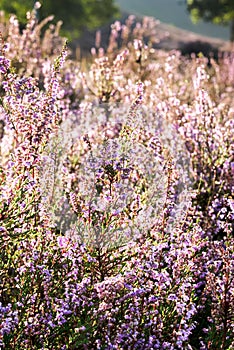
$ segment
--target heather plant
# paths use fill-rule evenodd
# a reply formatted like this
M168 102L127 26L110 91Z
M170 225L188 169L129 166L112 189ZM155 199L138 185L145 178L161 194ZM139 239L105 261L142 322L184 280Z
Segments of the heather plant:
M52 59L59 55L63 45L64 39L59 36L59 29L61 24L59 23L55 26L51 25L49 28L45 29L46 25L50 22L53 17L49 17L39 23L36 14L36 8L27 14L27 25L22 31L17 18L14 14L10 17L9 21L5 21L4 16L1 17L1 32L7 47L6 57L11 60L12 64L19 75L33 76L38 77L43 73L42 68L48 58Z
M208 234L221 236L225 234L225 228L228 223L233 223L232 211L233 179L233 110L227 106L213 101L205 86L210 78L204 68L204 66L199 66L194 81L195 98L191 108L186 113L182 120L182 124L179 129L186 139L188 149L192 156L192 167L194 174L194 185L198 192L195 202L197 209L197 213L201 212L201 220Z
M234 296L233 289L233 241L229 237L225 240L225 244L216 241L211 243L210 251L213 256L212 263L208 263L208 269L206 279L207 283L203 293L208 296L210 305L210 314L207 318L207 324L203 330L203 338L209 346L211 348L231 349L234 345L233 340L233 316L234 312L233 307Z
M184 58L179 51L166 52L154 49L155 23L151 18L134 25L132 16L122 25L116 21L112 28L109 46L105 49L98 46L86 63L66 58L67 50L54 27L41 34L42 23L38 23L33 12L23 33L19 32L16 17L2 23L3 30L0 59L1 87L0 130L0 347L4 349L169 349L232 349L234 334L233 322L234 308L233 273L234 269L233 226L234 205L233 198L233 80L231 74L233 67L233 56L224 55L218 62L201 57Z

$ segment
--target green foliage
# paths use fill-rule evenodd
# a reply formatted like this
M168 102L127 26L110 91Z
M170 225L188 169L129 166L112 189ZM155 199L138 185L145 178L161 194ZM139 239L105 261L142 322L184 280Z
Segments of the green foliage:
M0 4L1 10L2 10L7 14L16 14L20 22L25 24L27 20L26 19L26 12L32 9L34 4L35 3L31 0L18 1L14 1L0 0Z
M114 16L118 14L118 10L113 0L102 0L98 1L94 0L65 0L58 0L55 2L52 0L42 0L41 3L42 7L37 9L37 15L40 20L50 15L54 15L54 23L62 20L63 24L62 28L63 34L71 38L78 36L84 28L93 29L103 24L109 20ZM16 14L19 21L22 25L26 24L27 20L25 15L27 11L31 11L36 1L30 0L14 1L0 0L0 6L2 10L4 10L7 15L12 14Z
M217 24L221 23L225 24L229 24L229 23L234 21L234 4L233 0L187 0L187 8L190 13L192 19L196 24L201 18L207 21L211 21ZM231 40L234 41L234 27L232 24L231 29Z

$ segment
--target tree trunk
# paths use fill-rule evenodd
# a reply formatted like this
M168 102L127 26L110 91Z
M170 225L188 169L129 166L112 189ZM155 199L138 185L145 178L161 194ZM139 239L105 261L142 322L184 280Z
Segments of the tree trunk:
M230 32L230 42L233 43L234 43L234 17L231 21Z

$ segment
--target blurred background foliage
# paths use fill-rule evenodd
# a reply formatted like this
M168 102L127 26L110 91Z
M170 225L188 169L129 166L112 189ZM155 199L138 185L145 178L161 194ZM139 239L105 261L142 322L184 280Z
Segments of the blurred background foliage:
M54 15L54 24L61 20L63 23L61 33L71 39L78 37L86 29L93 29L98 27L109 21L120 14L114 0L55 0L41 0L40 2L42 6L37 9L37 15L40 20L50 15ZM15 14L19 20L22 27L27 23L27 19L25 14L35 6L36 1L32 0L22 0L18 1L0 0L0 9L4 11L6 15Z
M114 0L57 0L56 2L52 0L41 0L40 2L42 6L37 10L39 19L41 20L47 16L54 15L54 24L61 20L63 23L61 33L70 39L78 38L85 29L91 30L99 27L115 18L120 17L120 11L118 7L119 2ZM196 23L202 20L219 24L225 24L229 25L231 22L230 40L234 42L234 0L177 0L185 5L190 16L194 23ZM7 15L15 14L19 20L22 27L26 24L26 12L31 10L37 1L33 0L0 0L0 9L4 11ZM158 2L154 0L155 4Z
M234 42L234 0L186 0L187 4L187 8L193 21L196 23L201 19L212 22L217 24L221 23L223 24L227 24L231 23L230 37L230 41Z

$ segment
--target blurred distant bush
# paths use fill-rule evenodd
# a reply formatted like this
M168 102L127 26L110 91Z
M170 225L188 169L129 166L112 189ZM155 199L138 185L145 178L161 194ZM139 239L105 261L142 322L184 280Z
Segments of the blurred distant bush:
M221 23L226 24L231 24L230 29L230 41L234 42L234 5L233 0L207 0L203 1L197 0L187 0L187 8L190 13L192 20L195 22L199 21L201 18L207 21L211 21L217 24Z

